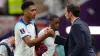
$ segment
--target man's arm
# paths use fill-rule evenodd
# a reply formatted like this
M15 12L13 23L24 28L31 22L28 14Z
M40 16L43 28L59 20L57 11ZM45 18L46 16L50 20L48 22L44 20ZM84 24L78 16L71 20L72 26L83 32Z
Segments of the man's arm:
M75 48L74 49L71 54L71 56L76 56L80 54L84 49L85 45L85 41L83 33L81 28L80 25L73 25L71 31L72 29L72 34L75 42L76 44Z
M32 37L36 39L31 39L31 37L28 32L26 27L27 26L21 23L18 23L15 27L15 35L17 35L19 34L26 44L30 47L34 46L38 44L42 41L49 36L53 36L54 32L52 29L48 28L46 28L45 33L45 34L37 38L36 37ZM20 28L20 26L21 26L21 27ZM15 36L15 37L16 37L17 36Z
M66 40L67 39L61 36L59 36L57 35L55 39L55 43L60 45L64 45L64 44Z
M27 37L23 38L24 42L30 47L34 46L38 44L44 40L47 36L48 35L44 35L42 36L31 40L30 37L31 36L25 36Z
M27 36L24 38L23 39L28 46L31 47L36 45L43 41L43 40L49 36L53 36L53 30L51 29L46 29L47 32L45 32L47 33L41 36L36 38L35 36L35 39L30 40L30 36Z

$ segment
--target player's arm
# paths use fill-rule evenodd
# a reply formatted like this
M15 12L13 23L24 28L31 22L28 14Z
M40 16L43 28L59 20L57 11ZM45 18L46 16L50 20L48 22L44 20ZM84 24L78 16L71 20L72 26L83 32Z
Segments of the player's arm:
M23 38L23 39L28 46L31 47L36 45L43 41L46 37L47 39L47 37L49 33L47 34L45 34L37 38L31 40L30 37L31 36L27 36Z
M52 29L46 30L45 29L46 32L47 33L37 38L36 37L32 37L32 38L36 38L35 39L31 39L31 37L29 34L28 33L25 25L24 24L20 24L17 26L17 29L17 30L21 37L28 46L30 47L34 46L38 44L46 38L48 37L46 36L52 36L53 34L52 35L53 31ZM18 27L18 26L22 26L20 27Z

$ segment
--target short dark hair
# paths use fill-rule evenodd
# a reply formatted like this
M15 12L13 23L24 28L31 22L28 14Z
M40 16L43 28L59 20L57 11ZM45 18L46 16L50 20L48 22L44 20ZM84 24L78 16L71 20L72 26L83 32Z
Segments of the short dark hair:
M68 12L72 12L74 16L79 17L80 15L80 7L73 4L68 4L66 7Z
M21 7L22 10L25 10L27 8L31 5L35 5L33 1L24 1Z
M48 21L53 21L55 17L56 18L60 18L56 15L50 15L48 19Z

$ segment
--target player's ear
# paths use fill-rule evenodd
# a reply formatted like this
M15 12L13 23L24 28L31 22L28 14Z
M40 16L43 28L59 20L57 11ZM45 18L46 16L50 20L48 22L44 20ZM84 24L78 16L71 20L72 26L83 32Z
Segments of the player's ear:
M24 10L24 14L27 14L27 10Z
M69 15L72 16L73 15L72 12L69 12Z

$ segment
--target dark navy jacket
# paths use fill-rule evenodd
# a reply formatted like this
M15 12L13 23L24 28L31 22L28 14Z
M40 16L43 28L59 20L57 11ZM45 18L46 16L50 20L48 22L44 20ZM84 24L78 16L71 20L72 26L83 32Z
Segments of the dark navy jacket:
M72 25L71 28L70 32L67 38L68 39L63 39L59 36L56 37L55 42L57 44L59 44L64 45L65 51L65 55L68 56L95 56L94 49L93 51L92 45L90 31L88 25L80 19L79 18L75 20Z

